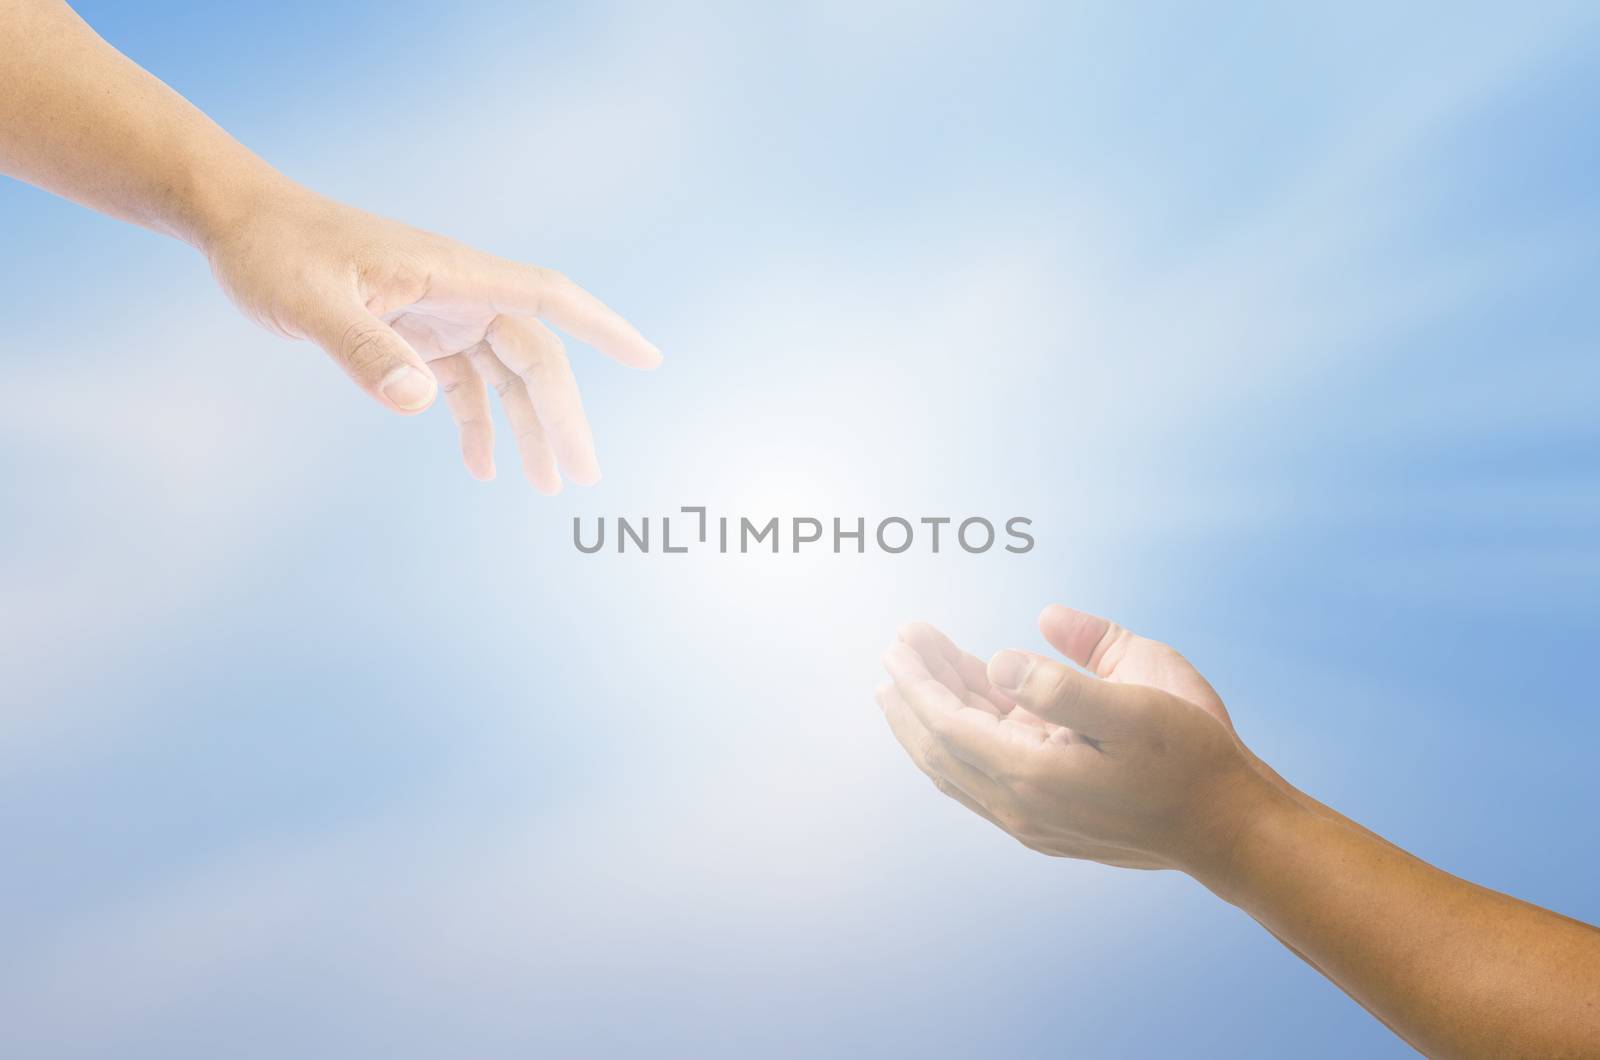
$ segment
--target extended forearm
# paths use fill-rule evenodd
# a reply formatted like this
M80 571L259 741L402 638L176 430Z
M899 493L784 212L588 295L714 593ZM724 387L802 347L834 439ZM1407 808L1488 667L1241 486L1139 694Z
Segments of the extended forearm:
M1316 813L1303 798L1274 802L1241 838L1226 873L1202 881L1245 910L1418 1049L1442 1056L1589 1055L1600 1045L1600 930L1453 877L1325 810Z
M284 179L176 93L112 48L60 0L0 0L0 133L0 171L116 217L201 245L256 198L277 186Z

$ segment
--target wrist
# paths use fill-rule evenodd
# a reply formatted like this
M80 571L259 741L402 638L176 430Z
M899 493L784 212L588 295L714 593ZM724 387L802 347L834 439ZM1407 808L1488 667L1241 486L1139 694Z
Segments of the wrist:
M1241 775L1232 778L1204 800L1210 820L1206 826L1194 830L1198 841L1180 867L1223 900L1237 906L1249 891L1260 866L1270 858L1270 851L1298 828L1301 818L1309 816L1309 811L1285 791L1283 785L1251 764Z
M194 247L209 258L217 246L242 229L253 219L273 210L285 201L310 194L260 159L240 148L238 156L224 159L198 157L184 167L178 203L168 226L173 235Z

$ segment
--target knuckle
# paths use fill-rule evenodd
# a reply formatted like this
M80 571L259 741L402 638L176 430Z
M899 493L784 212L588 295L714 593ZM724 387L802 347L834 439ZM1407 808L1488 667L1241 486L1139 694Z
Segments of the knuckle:
M560 412L544 417L543 421L547 429L552 435L563 436L569 436L580 430L584 423L583 417L569 412Z
M558 270L542 266L532 266L535 277L542 283L553 288L561 288L574 286L573 281L566 275Z
M546 343L531 341L525 344L526 360L518 367L516 374L532 389L541 388L552 374L552 358Z
M484 327L483 339L472 351L475 356L481 356L486 353L491 356L496 356L495 351L497 340L509 335L513 329L515 318L502 314L495 314Z
M470 381L470 377L446 360L432 362L431 367L441 392L448 396L462 391Z
M376 323L358 322L346 328L340 343L340 353L347 367L357 375L369 374L373 369L392 359L393 355L386 329Z
M1094 652L1091 657L1092 669L1098 672L1115 670L1127 653L1130 647L1137 638L1131 631L1114 622L1109 624Z
M1039 763L1033 760L1033 756L1008 755L999 767L1000 779L1003 784L1018 796L1026 796L1037 793L1044 779L1044 771Z
M374 251L364 255L366 260L356 268L362 288L376 292L375 296L380 302L406 304L417 301L425 296L431 284L431 271L419 256L413 254L389 255Z
M567 360L565 347L555 335L546 331L544 337L533 343L533 355L530 362L530 371L538 374L541 379L552 386L562 384L563 377L571 378L571 371Z
M1051 665L1042 681L1039 696L1040 705L1051 705L1061 707L1070 707L1075 693L1075 684L1068 679L1067 672L1062 668Z

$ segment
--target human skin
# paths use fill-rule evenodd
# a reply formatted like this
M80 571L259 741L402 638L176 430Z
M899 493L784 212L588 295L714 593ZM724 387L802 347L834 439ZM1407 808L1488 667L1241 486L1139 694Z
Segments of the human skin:
M1087 673L1034 653L1002 650L985 664L924 623L907 626L883 658L891 679L876 696L897 739L938 789L1037 851L1125 867L1178 869L1243 910L1415 1048L1433 1057L1600 1056L1600 929L1451 876L1416 858L1292 787L1243 745L1218 694L1179 653L1101 618L1053 605L1038 620L1046 641Z
M557 271L494 257L462 244L328 200L293 182L257 157L172 90L113 49L60 0L0 0L0 171L111 215L185 241L205 255L221 286L248 317L282 336L316 342L370 395L395 413L412 414L430 406L441 388L458 427L464 463L480 480L494 477L493 428L485 383L495 386L518 443L525 475L540 492L559 492L562 472L575 483L593 483L600 475L591 434L562 342L544 320L628 366L651 369L661 354L624 319Z

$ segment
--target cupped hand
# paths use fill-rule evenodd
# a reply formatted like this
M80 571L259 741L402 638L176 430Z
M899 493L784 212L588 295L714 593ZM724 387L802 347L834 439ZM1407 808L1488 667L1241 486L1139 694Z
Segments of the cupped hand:
M219 282L245 313L274 332L319 344L364 391L395 412L414 413L429 407L440 389L458 427L463 460L475 478L493 478L493 427L486 385L496 389L518 445L526 478L543 493L559 492L562 472L575 483L589 484L600 478L593 440L563 344L544 320L627 366L652 369L661 354L622 317L558 272L490 256L454 241L348 207L293 187L262 195L247 213L217 226L202 243Z
M1279 796L1235 734L1219 696L1178 652L1097 617L1054 605L1041 615L1039 625L1049 643L1088 673L1031 652L1001 651L983 666L928 625L907 626L883 659L892 681L880 687L877 698L899 742L939 789L1037 851L1126 867L1173 868L1210 876L1223 870L1234 843L1258 810Z

